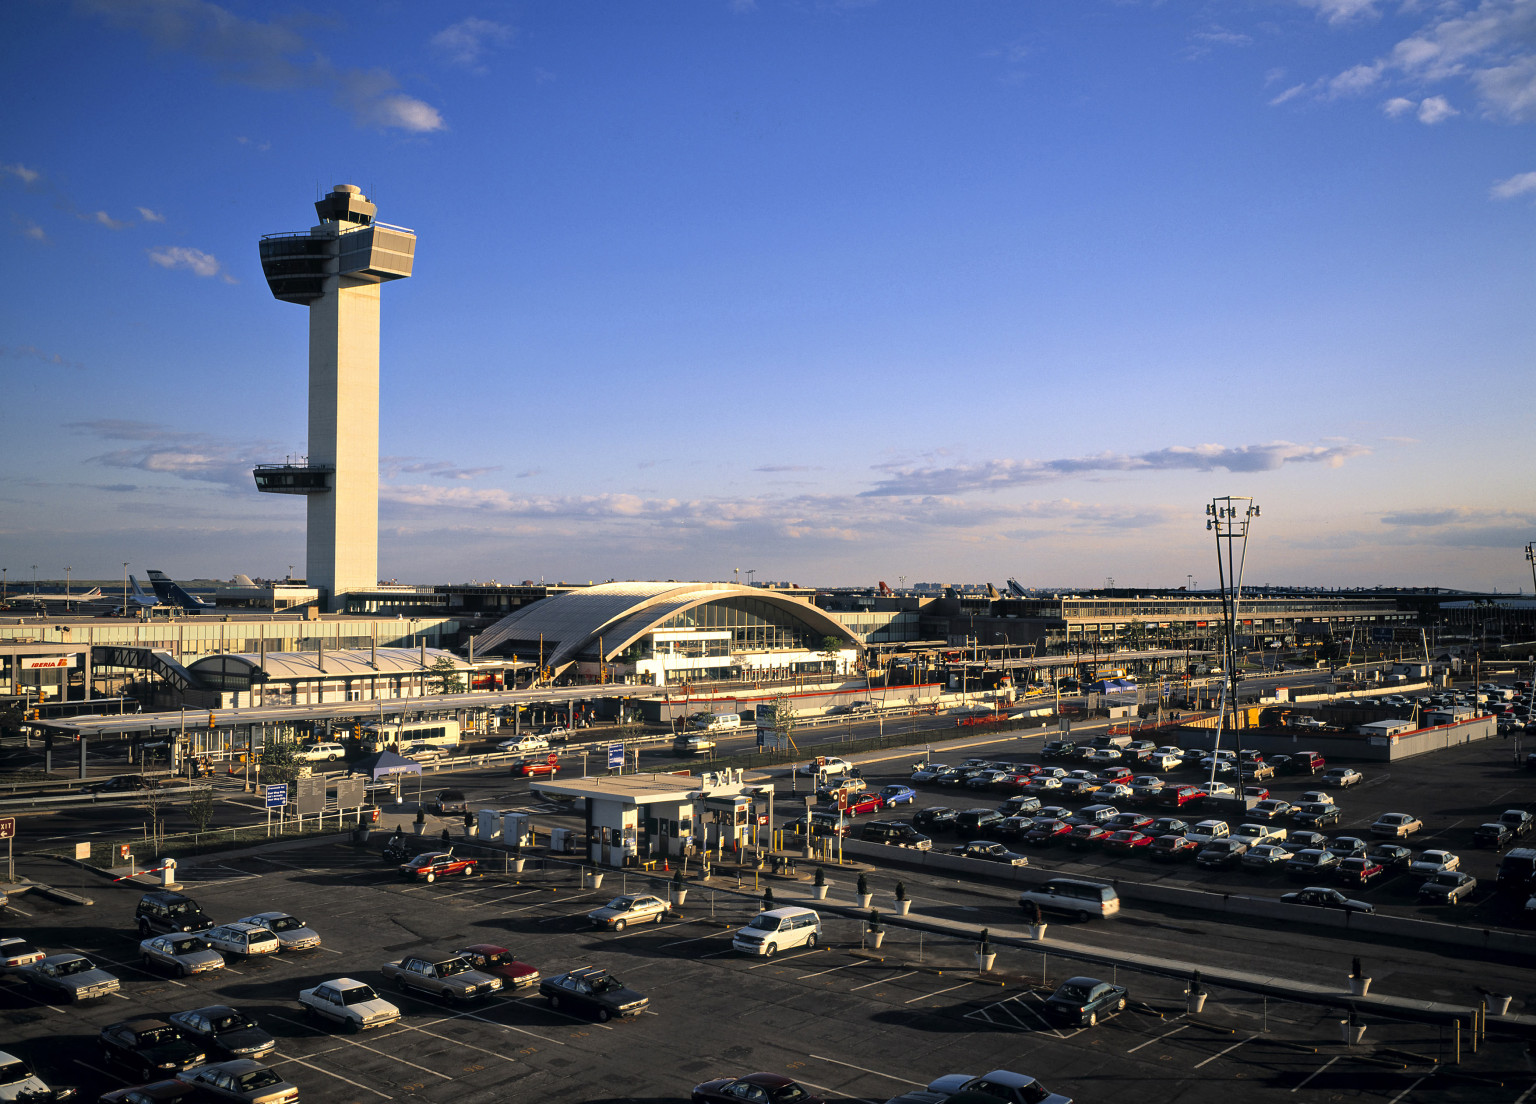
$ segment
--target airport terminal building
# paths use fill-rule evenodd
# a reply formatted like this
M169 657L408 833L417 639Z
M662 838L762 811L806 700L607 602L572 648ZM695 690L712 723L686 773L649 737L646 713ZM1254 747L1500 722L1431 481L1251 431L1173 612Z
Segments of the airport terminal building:
M504 617L475 639L476 656L500 655L540 664L553 678L570 671L594 680L664 686L699 680L748 679L813 674L833 676L849 673L856 660L861 641L839 620L804 599L765 588L732 584L630 581L601 584L546 598Z

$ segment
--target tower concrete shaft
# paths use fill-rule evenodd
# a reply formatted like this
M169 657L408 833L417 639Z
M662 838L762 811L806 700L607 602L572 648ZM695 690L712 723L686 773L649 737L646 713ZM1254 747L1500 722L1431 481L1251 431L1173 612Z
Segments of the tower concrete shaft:
M309 453L303 462L259 466L254 473L259 491L307 495L306 582L324 591L327 608L336 609L347 592L377 585L377 542L380 283L411 276L415 242L413 231L374 222L375 206L353 185L339 185L315 206L322 222L307 233L268 235L259 244L264 271L275 298L309 306Z

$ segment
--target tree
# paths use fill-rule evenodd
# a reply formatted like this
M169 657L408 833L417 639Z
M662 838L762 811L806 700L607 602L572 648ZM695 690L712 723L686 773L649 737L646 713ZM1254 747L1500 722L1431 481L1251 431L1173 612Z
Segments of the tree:
M798 722L798 714L787 695L781 693L774 698L771 704L773 715L773 728L783 747L793 747L793 734Z
M845 645L844 641L836 636L828 635L823 638L818 654L826 661L835 664L841 655Z
M260 770L260 779L263 784L274 784L290 783L298 777L298 772L303 764L299 757L297 743L290 739L270 739L265 742L257 759Z
M205 786L192 789L188 797L187 810L189 818L198 832L206 832L215 814L215 801L212 787Z
M428 685L429 692L433 694L459 694L465 692L465 684L454 661L449 656L439 656L429 668Z
M1139 619L1134 618L1127 623L1124 634L1125 640L1132 650L1139 650L1147 638L1147 630L1144 622Z

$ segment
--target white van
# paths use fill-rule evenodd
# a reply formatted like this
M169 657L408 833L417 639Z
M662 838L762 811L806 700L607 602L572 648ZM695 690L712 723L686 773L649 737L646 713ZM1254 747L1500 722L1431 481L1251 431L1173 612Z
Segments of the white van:
M1062 877L1048 879L1043 885L1023 890L1017 902L1027 911L1032 904L1037 904L1044 911L1069 914L1081 920L1097 917L1103 918L1115 915L1119 911L1120 903L1116 890L1110 885L1086 880Z
M786 907L762 912L745 927L738 930L733 936L732 945L735 950L745 953L770 957L780 950L801 947L814 948L821 933L820 916L813 910L801 907Z
M321 742L302 746L296 750L296 757L306 762L337 761L345 756L345 749L342 744L333 742Z
M694 730L709 732L740 728L742 723L740 714L734 713L707 714L696 715L692 720Z

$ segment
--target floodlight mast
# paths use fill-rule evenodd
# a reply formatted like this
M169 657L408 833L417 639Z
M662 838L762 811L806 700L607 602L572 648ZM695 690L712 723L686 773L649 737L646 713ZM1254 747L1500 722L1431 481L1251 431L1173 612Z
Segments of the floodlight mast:
M1206 509L1206 528L1215 535L1220 593L1224 626L1225 670L1213 745L1209 793L1214 787L1219 761L1218 752L1230 702L1235 717L1238 678L1236 641L1238 626L1238 614L1249 527L1252 520L1260 516L1260 510L1251 497L1227 496L1213 499Z

